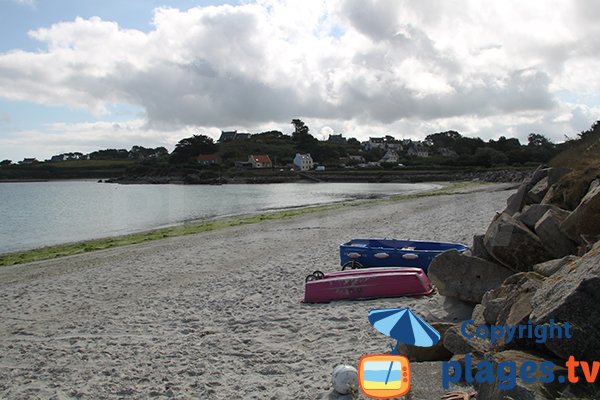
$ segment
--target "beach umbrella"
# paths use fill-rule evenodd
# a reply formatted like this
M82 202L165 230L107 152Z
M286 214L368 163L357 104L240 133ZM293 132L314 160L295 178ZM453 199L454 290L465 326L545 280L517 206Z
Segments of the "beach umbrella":
M378 309L370 310L368 316L369 322L380 332L396 340L396 346L391 345L391 354L398 354L398 347L400 343L404 343L417 346L424 347L434 346L440 339L440 333L422 319L407 308L393 308L391 309ZM385 383L387 384L392 368L393 363L391 361Z
M380 332L398 341L395 348L396 352L399 342L422 347L427 347L432 346L440 340L440 334L430 325L407 308L394 308L390 309L378 309L370 310L368 316L369 322Z

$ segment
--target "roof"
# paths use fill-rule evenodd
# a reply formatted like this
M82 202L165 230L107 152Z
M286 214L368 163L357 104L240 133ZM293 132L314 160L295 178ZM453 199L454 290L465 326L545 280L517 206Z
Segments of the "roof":
M217 154L201 154L196 158L200 161L217 161L218 159L218 158Z
M272 163L268 155L250 155L250 159L251 159L256 162L265 164L268 163Z
M237 132L237 130L233 131L220 131L222 132L220 138L219 137L219 142L228 141L234 140L236 136Z

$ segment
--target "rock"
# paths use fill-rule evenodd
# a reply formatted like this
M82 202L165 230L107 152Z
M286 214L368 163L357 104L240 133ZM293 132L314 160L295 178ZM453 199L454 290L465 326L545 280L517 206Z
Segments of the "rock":
M506 287L503 287L487 292L484 296L481 304L483 308L482 314L486 324L492 325L496 323L504 305L506 298Z
M553 167L555 168L550 168L547 175L548 179L548 185L551 186L555 185L563 176L573 171L569 168L565 167Z
M528 181L524 182L528 185L528 189L530 189L543 179L547 177L550 170L551 169L541 165L532 173L532 174Z
M504 325L502 324L516 325L527 319L532 311L531 299L536 292L542 285L544 278L543 276L534 272L523 272L511 276L505 280L501 287L486 293L482 299L483 313L484 319L489 325L497 324Z
M581 235L600 235L600 180L595 180L590 186L590 188L577 207L562 223L560 227L563 232L571 239L577 243L584 244L584 241Z
M534 265L548 260L554 258L545 248L541 240L522 223L516 220L506 213L502 213L497 215L489 227L485 235L484 242L486 248L493 258L503 265L515 271L529 271Z
M495 261L489 253L485 247L484 242L484 235L473 235L473 244L471 248L471 255L485 260L493 262Z
M556 355L564 359L572 355L578 360L594 361L600 359L600 336L596 333L600 331L600 278L600 242L593 249L578 260L564 266L544 282L532 299L533 311L530 317L535 325L547 324L552 320L556 323L569 323L572 327L572 339L548 339L544 345Z
M482 304L477 304L474 308L472 313L471 318L475 323L477 325L487 324L486 323L484 316L484 312L485 308Z
M472 338L467 338L462 334L460 325L455 325L446 331L443 341L443 345L450 353L457 355L470 353L480 357L492 349L490 341L481 339L476 337ZM470 325L469 326L470 331L474 330L474 326Z
M534 204L525 207L522 211L514 216L516 219L524 224L533 231L535 229L535 225L544 215L547 211L552 209L559 211L565 211L557 207L550 204ZM568 214L566 210L565 212Z
M451 323L434 322L430 324L440 333L441 337L439 342L433 346L427 347L422 347L405 344L401 344L397 347L400 354L406 357L411 361L423 362L426 361L447 361L452 357L452 353L444 347L443 342L446 332L455 325Z
M546 277L549 277L555 273L559 270L564 266L573 262L579 259L579 257L572 255L568 255L568 256L558 259L551 260L546 262L534 265L533 270L538 273Z
M566 236L560 229L560 224L569 216L569 212L562 210L559 211L552 209L547 211L541 219L535 224L535 231L545 247L554 258L559 258L576 253L577 245Z
M512 273L504 267L477 257L464 255L455 250L449 250L435 257L431 263L428 270L428 275L433 284L437 287L439 293L445 296L452 297L468 302L475 303L480 303L485 292L501 285L504 280Z
M542 285L544 281L544 277L536 272L527 272L514 275L505 282L505 285L509 285L505 299L497 318L496 323L502 325L517 325L521 323L527 323L529 316L533 310L532 299L536 292Z
M503 212L511 216L522 210L525 204L525 200L528 190L529 190L526 184L522 184L518 189L517 192L510 196L507 200L507 207Z
M550 204L564 209L568 208L566 204L566 200L563 192L556 184L551 186L542 200L539 204L545 205Z
M522 365L526 362L533 362L539 367L543 361L551 361L555 363L554 372L555 377L561 375L566 376L566 368L562 367L554 360L547 360L536 353L513 350L506 350L498 353L486 355L486 359L490 361L495 371L497 371L499 365L507 365L499 363L514 363L516 371L509 371L505 368L504 372L515 373L516 377L515 386L510 388L506 386L507 380L494 379L490 382L485 380L482 382L473 383L478 392L477 398L486 399L507 399L530 400L555 399L560 397L560 393L565 385L559 383L556 378L553 382L547 383L543 383L538 379L533 383L524 384L519 374Z
M536 204L541 202L548 191L549 190L548 177L545 177L532 187L528 192L525 200L526 204Z

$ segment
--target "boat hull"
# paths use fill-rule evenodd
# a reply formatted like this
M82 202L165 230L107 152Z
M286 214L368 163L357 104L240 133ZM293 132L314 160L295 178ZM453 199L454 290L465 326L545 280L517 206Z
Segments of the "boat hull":
M414 296L421 296L433 293L434 288L422 269L416 268L372 268L341 271L325 274L324 278L306 282L304 302L315 303L320 303L338 300L359 300L391 297Z
M433 242L386 239L354 239L346 243L340 244L340 265L353 268L388 267L409 267L420 268L426 273L431 262L435 257L445 251L452 249L462 252L468 250L468 246L458 243Z

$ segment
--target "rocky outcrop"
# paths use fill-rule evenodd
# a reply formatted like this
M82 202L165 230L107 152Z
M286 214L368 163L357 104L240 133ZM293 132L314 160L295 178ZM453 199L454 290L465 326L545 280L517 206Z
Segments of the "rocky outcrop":
M546 212L535 225L535 232L538 236L549 253L555 258L563 257L576 252L577 250L577 245L572 241L561 231L560 226L561 224L569 215L568 211L551 209Z
M533 186L528 192L526 198L526 204L533 204L540 203L543 199L549 189L549 182L548 177L546 176Z
M579 359L592 361L600 359L600 329L600 277L600 241L592 250L575 262L565 265L556 273L546 280L534 296L532 300L533 310L530 317L535 325L547 324L552 320L559 322L568 321L572 327L572 338L568 340L550 340L546 342L546 347L559 357L565 359L572 355Z
M597 180L591 183L590 188L578 206L562 223L560 227L563 232L572 240L582 244L586 241L585 236L600 236L600 180Z
M484 245L493 258L503 265L517 272L530 270L534 265L554 258L544 246L541 240L523 224L506 213L502 213L497 215L488 228L484 240Z
M492 344L487 340L467 338L460 332L460 325L447 329L444 338L444 347L454 354L451 359L460 363L464 369L470 369L477 373L470 360L489 360L497 367L503 361L516 362L518 367L529 360L539 364L547 359L562 366L571 355L577 359L590 362L600 360L600 248L600 179L588 183L579 181L569 186L564 183L574 176L567 168L538 168L507 201L507 209L495 216L484 235L475 235L470 256L445 253L438 257L433 269L433 279L442 294L472 301L482 298L472 311L471 318L476 325L541 326L573 336L567 339L548 336L544 344L534 337L505 340ZM600 398L600 385L575 385L565 382L524 384L517 375L516 386L502 389L500 380L476 384L481 399L554 399L561 393L568 393L573 397ZM500 285L496 280L482 296L483 285L479 281L482 270L490 269L503 265L512 272ZM464 271L456 267L457 262L465 265ZM564 374L564 370L556 369L554 374Z
M533 231L535 229L535 225L544 215L547 211L552 210L558 211L563 210L558 207L550 204L533 204L523 208L522 212L515 214L514 217L519 221L526 225L529 229Z
M552 260L542 263L534 265L533 270L543 276L547 277L551 276L558 271L565 265L570 264L579 259L579 257L573 255L569 255L559 259Z
M533 383L524 383L521 379L518 372L523 364L527 362L532 362L539 365L548 359L542 355L533 352L513 350L506 350L501 352L487 355L485 359L491 362L495 370L503 363L508 361L515 364L516 368L516 379L514 387L507 387L507 383L495 378L490 382L479 382L474 384L478 392L478 398L485 399L508 399L531 400L556 399L560 397L560 393L565 385L555 381L548 383L537 382ZM556 376L561 375L566 375L566 369L563 367L555 366L554 373Z
M499 286L512 272L504 267L477 257L464 255L455 250L449 250L434 258L429 267L428 272L428 276L440 293L446 296L457 298L463 301L474 303L479 303L484 295L487 291Z

